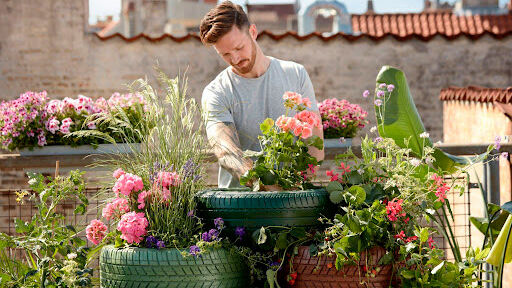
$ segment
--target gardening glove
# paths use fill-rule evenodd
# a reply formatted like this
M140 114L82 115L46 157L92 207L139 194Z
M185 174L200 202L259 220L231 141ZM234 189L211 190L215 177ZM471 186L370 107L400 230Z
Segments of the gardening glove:
M486 260L486 262L495 266L501 265L501 259L503 252L505 248L505 244L508 232L512 227L512 215L509 215L506 221L499 234L497 239L492 248ZM511 235L508 242L507 249L505 256L505 263L508 263L512 261L512 235Z

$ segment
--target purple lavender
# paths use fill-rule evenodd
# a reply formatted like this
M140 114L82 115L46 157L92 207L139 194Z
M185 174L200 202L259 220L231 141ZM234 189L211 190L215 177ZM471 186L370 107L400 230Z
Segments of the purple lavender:
M219 218L215 218L214 220L214 224L217 229L222 230L224 227L224 222L222 218L220 216Z
M201 235L201 239L206 242L211 242L211 238L208 232L203 232Z
M161 240L160 240L156 242L156 247L159 249L165 248L165 242Z
M186 179L195 175L199 165L195 163L194 162L192 159L188 159L182 168L182 174Z
M244 235L245 235L246 231L245 232L245 227L236 227L235 230L235 236L236 234L239 238L239 240L242 240Z
M278 262L274 262L270 261L269 263L270 269L275 270L273 271L278 271L280 268L280 263Z
M195 210L194 212L194 210L190 210L187 214L187 217L193 217L194 215Z
M189 252L191 255L196 256L200 253L200 248L198 246L194 245L193 245L191 246L190 247Z
M152 236L148 236L147 238L146 236L146 247L148 248L152 248L155 244L156 246L157 241L156 237Z

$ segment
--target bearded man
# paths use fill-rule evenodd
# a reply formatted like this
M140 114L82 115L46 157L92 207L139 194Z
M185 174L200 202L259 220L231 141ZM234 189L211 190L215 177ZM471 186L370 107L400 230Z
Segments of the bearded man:
M258 34L256 26L250 23L247 16L242 7L229 1L225 1L219 4L207 13L202 20L200 26L200 39L207 46L213 46L218 54L229 66L204 88L202 96L202 103L206 116L206 125L207 135L220 165L218 179L218 188L240 187L239 178L253 167L253 160L243 157L243 150L261 151L257 135L261 135L260 128L260 123L267 118L275 119L285 113L283 94L288 91L295 92L311 100L311 110L320 117L312 83L306 70L302 65L289 61L285 61L264 55L256 40ZM309 153L319 161L324 159L324 151L310 146ZM323 129L315 127L312 134L323 138ZM273 185L260 187L264 190L280 190Z

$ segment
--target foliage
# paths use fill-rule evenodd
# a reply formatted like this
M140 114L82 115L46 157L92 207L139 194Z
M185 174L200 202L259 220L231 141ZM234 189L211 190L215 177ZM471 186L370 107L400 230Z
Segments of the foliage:
M16 236L10 236L0 232L0 257L3 264L0 268L0 276L2 287L91 287L92 270L87 268L88 261L94 252L85 247L85 241L80 238L75 227L65 224L65 216L56 212L56 207L64 201L74 199L78 200L80 204L75 209L74 214L85 214L88 201L84 193L85 184L79 171L71 171L68 178L57 177L54 179L46 178L39 174L29 173L29 184L34 193L25 191L18 193L18 202L24 206L25 196L32 202L37 209L31 220L26 222L20 219L15 219ZM17 260L11 252L20 248L26 257L26 261Z
M316 169L314 168L319 164L315 157L311 156L308 152L310 146L323 149L323 140L317 136L312 136L312 131L313 127L320 127L320 119L312 112L305 110L308 106L308 98L304 98L300 95L295 93L288 92L284 94L286 110L286 114L278 118L276 122L268 117L260 126L262 135L258 136L262 148L261 152L247 151L245 157L256 157L253 168L245 173L239 181L243 186L252 181L254 191L260 191L260 184L267 185L277 185L285 190L300 189L306 189L311 186L307 175ZM290 110L296 110L298 113L293 117L288 117Z

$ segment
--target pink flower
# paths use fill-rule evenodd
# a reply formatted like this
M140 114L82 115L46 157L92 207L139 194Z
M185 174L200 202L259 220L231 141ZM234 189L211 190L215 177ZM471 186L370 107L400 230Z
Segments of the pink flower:
M406 236L405 237L405 233L402 229L402 231L399 231L401 232L393 236L395 239L400 239L404 241L404 240Z
M102 222L99 220L95 219L90 222L86 229L86 236L89 241L96 245L97 245L102 241L106 234L107 228L107 226Z
M60 127L60 132L64 134L66 134L70 133L70 124L64 123L66 124L62 124Z
M311 108L311 100L309 98L305 97L302 99L302 103L305 107L310 108Z
M303 101L301 95L297 93L288 91L284 93L283 98L285 101L285 106L293 108L295 106L301 105Z
M287 117L283 115L284 116L280 116L276 121L276 126L278 126L281 130L285 132L292 131L297 127L298 123L297 119L296 119L292 117Z
M437 175L438 174L434 174L431 176L431 180L434 180L433 186L430 188L435 191L435 195L439 198L435 201L439 201L443 203L444 203L447 198L446 191L447 193L450 189L450 188L447 184L443 179L443 178Z
M311 126L314 127L321 127L321 120L318 116L318 115L313 112L305 110L296 114L295 117L297 119L300 121L307 123Z
M164 188L168 188L172 186L176 186L180 184L181 182L179 175L175 172L166 172L162 171L157 173L156 182Z
M113 217L116 218L120 217L121 215L130 211L128 200L123 198L116 198L115 200L105 206L102 211L102 217L108 220L112 219Z
M130 243L139 243L142 241L143 237L146 233L146 229L149 224L147 219L145 218L145 214L141 212L138 213L134 212L130 212L123 215L120 220L117 226L117 230L122 233L121 238Z
M311 127L307 126L305 126L302 130L301 138L306 139L312 136L312 131Z
M39 146L43 146L47 144L47 142L45 136L43 132L39 132L41 133L38 136L38 144Z
M113 172L113 177L117 179L126 173L120 168L119 168Z
M130 196L131 192L136 192L142 190L144 187L143 183L142 178L136 175L134 175L130 173L125 173L118 178L112 190L116 193L117 197L120 193L126 196Z
M138 194L137 200L138 204L139 202L138 209L144 209L145 205L145 200L150 194L150 192L146 191L142 191L142 192Z
M60 122L57 120L55 116L53 116L47 121L46 125L46 129L53 134L55 134L56 131L59 130L59 126Z
M370 95L370 94L369 90L365 90L363 93L363 97L366 98Z
M86 124L88 128L89 129L91 129L92 130L97 128L94 122L90 122Z

